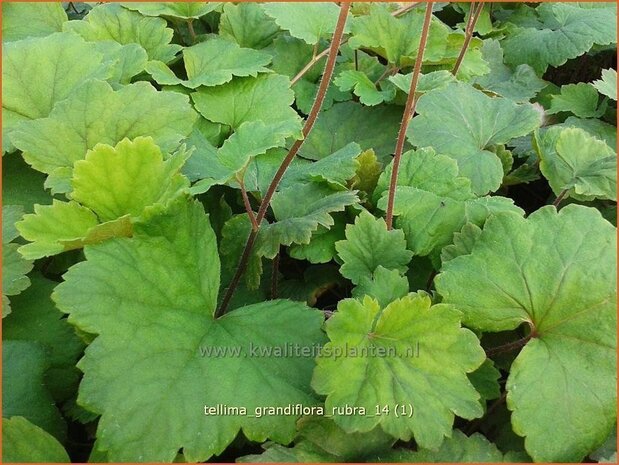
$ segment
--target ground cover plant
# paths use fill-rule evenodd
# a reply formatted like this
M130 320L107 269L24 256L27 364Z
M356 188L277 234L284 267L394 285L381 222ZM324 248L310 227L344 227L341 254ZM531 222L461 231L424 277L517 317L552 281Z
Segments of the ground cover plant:
M615 3L2 3L2 114L2 453L4 462L534 462L615 462L616 458L616 7Z

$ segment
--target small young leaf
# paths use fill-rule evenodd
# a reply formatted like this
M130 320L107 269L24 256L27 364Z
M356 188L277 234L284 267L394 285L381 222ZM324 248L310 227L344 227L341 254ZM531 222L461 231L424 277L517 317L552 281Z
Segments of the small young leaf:
M123 139L114 147L108 145L100 144L87 152L85 158L76 162L74 166L71 198L93 211L101 222L115 220L126 215L136 218L144 213L145 208L157 204L165 205L189 187L189 182L179 171L186 158L182 156L173 156L164 161L162 152L150 137L138 137L133 140Z
M271 57L268 53L246 48L239 47L236 43L218 38L214 38L183 50L183 61L185 65L187 80L178 79L166 64L159 61L150 61L146 67L146 71L152 75L154 80L160 84L169 85L181 84L192 89L202 86L215 86L227 83L232 80L233 76L250 76L255 77L260 73L270 71L264 67L271 62Z
M537 133L536 138L541 172L547 178L556 196L566 189L570 196L580 200L592 200L598 198L616 200L617 166L617 155L607 144L591 136L582 129L553 127L541 134Z
M404 276L396 269L389 270L380 265L375 270L371 277L363 276L352 292L353 297L363 301L364 296L369 296L377 300L382 309L386 307L391 301L405 297L409 292L409 286L408 279Z
M368 106L372 106L392 100L395 96L395 90L392 86L382 90L377 89L376 84L371 81L365 73L358 71L349 70L341 72L334 82L342 91L348 91L352 90L354 94L358 96L361 103Z
M553 95L550 108L547 112L551 114L562 112L570 112L581 118L596 118L601 116L606 110L606 105L600 105L598 108L598 93L592 84L582 83L565 85L561 87L561 93L558 95Z
M353 283L359 284L363 277L371 278L379 265L388 270L396 270L402 274L406 273L407 265L412 257L412 252L406 249L404 234L401 230L387 230L385 221L381 218L376 218L364 210L356 219L354 225L346 225L346 240L340 241L335 245L339 256L343 262L340 271L342 275L350 279Z
M611 69L602 70L602 75L600 80L596 80L592 82L592 85L602 94L607 96L616 101L617 101L617 74L616 70L611 68Z

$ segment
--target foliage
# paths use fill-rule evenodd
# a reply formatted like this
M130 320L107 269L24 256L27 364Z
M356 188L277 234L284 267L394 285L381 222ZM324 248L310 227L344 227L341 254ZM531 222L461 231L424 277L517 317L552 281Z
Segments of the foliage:
M2 3L2 163L3 462L529 462L616 462L616 5L612 3L368 3L222 2Z

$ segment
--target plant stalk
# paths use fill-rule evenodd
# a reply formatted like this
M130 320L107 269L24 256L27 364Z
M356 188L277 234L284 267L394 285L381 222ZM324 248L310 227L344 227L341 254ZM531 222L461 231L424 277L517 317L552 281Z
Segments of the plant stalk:
M565 189L563 190L562 190L554 201L552 205L556 208L558 209L558 208L560 204L567 194L569 190L570 189Z
M345 26L351 2L342 2L338 19L331 43L328 49L328 57L316 97L302 131L302 139L296 140L274 176L260 205L256 218L258 229L251 230L235 273L221 303L214 316L216 318L224 314L246 268L261 225L276 189L287 169L311 131L317 118L321 108L332 77L339 48L341 44Z
M291 86L297 83L314 65L328 54L329 54L329 49L325 49L325 50L315 56L293 77L291 81ZM416 2L404 7L399 9L391 13L393 17L398 17L406 13L412 9L417 6L423 2ZM358 70L358 63L357 59L355 55L355 70ZM345 44L349 39L345 39L341 41L340 46ZM355 49L355 54L357 51Z
M465 39L457 59L452 70L453 76L457 75L471 41L474 32L475 26L484 7L484 2L480 2L471 6L469 17L465 31Z
M424 52L426 47L432 14L433 2L427 2L426 7L425 14L417 56L416 58L409 91L403 116L401 122L395 149L389 190L386 214L386 222L388 231L392 229L393 221L393 211L399 167L403 150L407 128L410 120L414 113L417 100L415 94L423 60Z

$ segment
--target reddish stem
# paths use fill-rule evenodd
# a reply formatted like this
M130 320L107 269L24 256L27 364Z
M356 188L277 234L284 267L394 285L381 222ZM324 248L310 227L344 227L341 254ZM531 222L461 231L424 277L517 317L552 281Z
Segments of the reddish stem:
M258 230L258 224L248 196L247 191L245 187L244 182L242 178L236 178L239 183L244 204L245 209L252 225L252 230Z
M467 50L471 41L474 32L475 26L484 7L484 2L480 2L476 5L472 4L471 6L470 13L465 32L465 39L457 59L452 70L452 74L455 76L458 72L465 56Z
M415 94L427 41L432 14L433 2L427 2L426 7L425 14L417 56L416 58L409 91L404 112L401 123L395 149L388 198L386 214L386 222L388 231L392 229L393 219L393 211L398 173L405 140L406 132L409 122L415 110L417 100Z
M325 50L318 54L314 56L291 80L291 85L296 84L316 63L329 54L329 49L325 49ZM399 9L391 13L393 17L398 17L404 14L412 9L418 5L423 2L415 2L415 3ZM340 46L346 43L349 39L345 39L341 41ZM358 65L357 59L355 59L355 70L358 70L357 63ZM355 49L355 53L357 52Z
M560 204L567 194L568 193L568 189L563 189L565 190L562 190L554 201L552 205L556 208L558 209L558 208Z
M260 205L256 219L258 228L251 231L244 249L238 266L220 306L215 313L216 318L224 314L245 270L261 224L265 216L273 196L284 174L312 129L321 108L332 77L339 48L341 43L350 6L350 2L342 2L339 16L330 46L328 50L328 57L315 100L302 130L303 138L295 141L273 178Z

